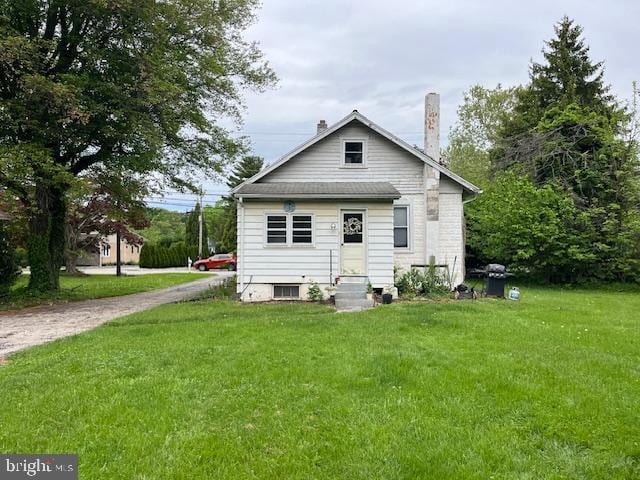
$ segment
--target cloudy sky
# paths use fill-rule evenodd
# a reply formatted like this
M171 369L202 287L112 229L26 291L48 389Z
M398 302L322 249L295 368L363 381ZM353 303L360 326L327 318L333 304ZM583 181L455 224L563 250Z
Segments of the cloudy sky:
M492 88L497 84L512 85L526 82L529 59L540 60L544 40L553 37L553 26L565 13L582 25L593 59L605 61L606 79L618 96L629 97L632 80L640 80L640 67L637 50L640 43L640 0L541 0L524 2L512 0L448 0L442 1L390 0L265 0L247 37L258 42L279 78L279 86L262 94L247 94L245 121L240 131L250 137L254 151L271 163L313 134L318 120L325 119L331 125L355 108L393 133L413 144L422 144L423 94L433 91L441 93L442 142L446 144L446 134L452 124L464 90L475 83ZM209 192L226 190L221 186L207 185Z

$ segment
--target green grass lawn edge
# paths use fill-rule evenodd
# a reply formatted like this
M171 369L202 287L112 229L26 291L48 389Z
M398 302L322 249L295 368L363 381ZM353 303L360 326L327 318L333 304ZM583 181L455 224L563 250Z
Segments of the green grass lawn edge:
M127 295L165 288L212 276L212 274L205 274L193 272L171 272L117 277L113 275L89 275L76 277L62 274L60 278L60 291L45 293L37 293L27 290L28 275L22 275L13 287L9 295L4 297L0 298L0 312L13 311L31 307L85 300Z

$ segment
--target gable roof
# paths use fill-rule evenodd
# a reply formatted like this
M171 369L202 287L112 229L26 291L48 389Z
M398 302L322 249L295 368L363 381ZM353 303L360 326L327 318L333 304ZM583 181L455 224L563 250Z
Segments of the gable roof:
M271 196L278 198L337 198L398 199L402 196L391 183L385 182L279 182L277 183L254 183L241 185L235 192L235 196L248 198L255 197L263 198Z
M481 189L451 171L423 152L415 148L370 120L355 110L341 120L297 147L261 171L230 191L233 195L244 185L251 184L264 177L284 164L297 155L318 142L327 137L354 120L361 123L387 139L409 153L432 167L439 172L460 185L469 193L474 194L480 193Z

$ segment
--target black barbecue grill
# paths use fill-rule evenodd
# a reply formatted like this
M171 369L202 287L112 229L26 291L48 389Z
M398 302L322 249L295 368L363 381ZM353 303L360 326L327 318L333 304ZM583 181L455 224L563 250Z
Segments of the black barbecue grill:
M475 276L481 277L485 279L485 286L482 292L484 296L503 298L505 297L505 288L507 279L513 274L508 273L506 267L500 264L489 264L483 269L477 269L469 273Z

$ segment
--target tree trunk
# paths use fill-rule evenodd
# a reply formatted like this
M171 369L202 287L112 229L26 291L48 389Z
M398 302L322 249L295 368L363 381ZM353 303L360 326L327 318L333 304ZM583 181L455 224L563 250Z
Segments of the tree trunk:
M32 211L29 223L29 231L28 250L31 273L29 283L29 288L38 291L49 291L59 289L59 276L64 257L66 208L64 187L48 185L40 182L35 186L34 212Z
M79 252L81 251L78 244L78 235L76 231L75 233L67 220L65 227L66 236L65 241L66 241L65 254L65 267L67 275L76 276L85 276L86 274L77 269L77 261L80 256Z
M65 260L66 272L68 275L75 276L85 276L86 274L81 271L77 268L77 262L78 256L75 254L67 252L65 256Z

